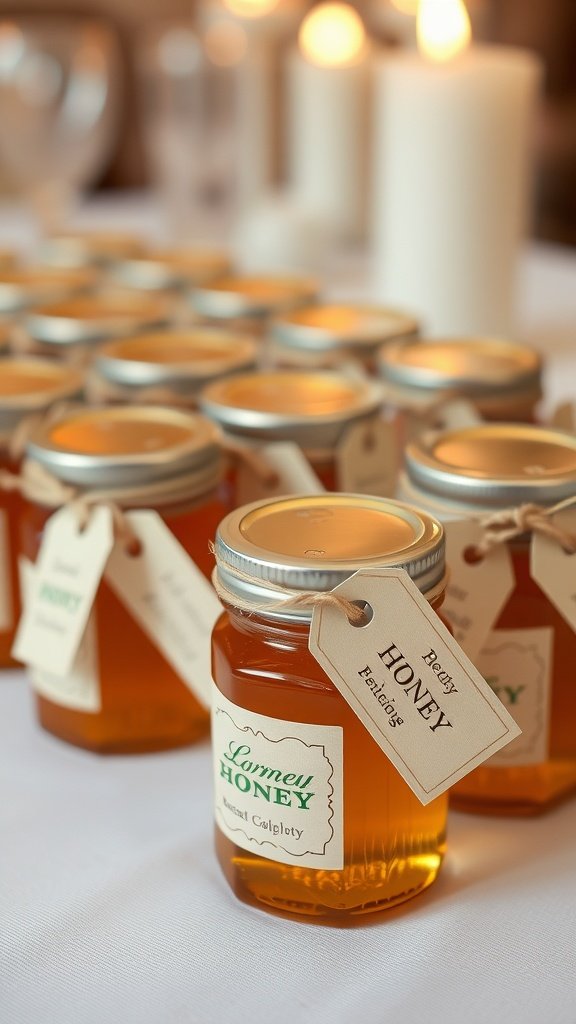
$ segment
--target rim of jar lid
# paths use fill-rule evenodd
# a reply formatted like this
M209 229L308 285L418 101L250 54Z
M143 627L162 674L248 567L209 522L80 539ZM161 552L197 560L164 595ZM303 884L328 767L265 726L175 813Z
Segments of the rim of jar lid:
M98 272L93 268L86 267L74 268L19 266L0 269L0 313L13 313L28 309L36 304L63 301L68 297L74 297L90 291L96 287L98 280Z
M319 291L319 284L314 278L264 275L231 275L220 279L207 286L194 288L190 293L190 301L197 314L218 319L228 319L246 317L262 318L286 311L314 301Z
M424 595L439 584L445 572L444 531L441 524L429 514L404 503L374 496L340 493L325 493L316 495L297 495L258 501L234 510L221 521L216 534L215 549L218 577L242 607L265 608L265 616L308 622L312 613L310 607L274 608L274 602L281 604L288 596L283 588L299 591L329 591L361 568L392 567L405 569ZM388 519L389 532L394 527L396 535L385 544L384 516ZM344 556L347 544L352 538L355 551ZM322 558L331 543L332 557ZM313 525L309 532L305 531L306 519ZM354 516L358 521L358 528L353 528ZM335 528L330 532L330 518ZM383 522L375 524L381 514ZM283 551L276 550L281 542Z
M226 252L214 249L178 249L156 250L130 258L114 260L110 271L117 280L130 287L155 290L170 289L179 289L207 283L230 273L232 266L230 256Z
M426 432L406 447L405 466L408 479L423 491L451 499L464 506L507 507L527 502L550 505L576 493L576 436L555 429L523 424L491 423L450 431Z
M145 330L164 327L169 324L171 315L170 302L166 296L148 296L136 291L124 292L102 292L87 296L78 296L39 307L27 314L24 321L25 330L37 342L59 345L90 344L118 337L128 336ZM96 310L100 305L100 315L88 312L91 308Z
M414 317L392 308L350 303L325 303L302 308L275 319L271 325L270 332L273 340L283 346L320 353L350 346L363 350L372 350L384 343L389 343L404 337L409 338L418 336L420 325ZM339 329L335 323L329 324L330 317L336 318L348 318L348 324L343 323ZM329 323L322 323L323 315Z
M8 357L3 359L0 369L0 431L12 429L26 415L45 410L58 401L78 399L82 395L84 381L83 374L79 369L50 360L31 357ZM2 382L5 386L11 370L21 381L23 389L8 393L3 393ZM42 387L42 381L46 381L46 386Z
M138 236L129 233L109 231L89 231L52 236L43 241L40 251L43 261L55 267L71 268L106 264L115 259L132 257L145 252L146 246L144 240Z
M120 406L87 408L83 406L67 410L49 424L43 424L31 435L26 448L27 457L39 463L60 480L90 489L107 487L128 488L135 485L156 482L196 471L202 474L221 461L221 434L217 427L204 417L196 413L159 406ZM54 434L65 425L84 424L91 419L103 420L123 428L128 424L162 425L174 428L175 434L183 436L160 448L122 452L98 453L76 450L54 441Z
M384 346L378 357L379 376L393 384L425 391L450 388L460 389L470 395L491 392L540 391L542 360L538 352L523 344L499 338L470 336L466 337L416 339ZM406 361L417 356L428 356L427 365ZM430 363L430 354L441 360L440 365ZM452 355L453 367L445 365Z
M211 328L190 328L186 330L179 329L137 334L128 339L116 340L107 343L98 349L93 365L103 379L117 385L134 388L168 386L182 392L201 386L214 378L234 372L246 371L255 368L257 357L257 343L246 336ZM157 341L159 353L172 342L181 347L182 358L168 361L146 359L144 355L137 357L138 346L148 343L152 346ZM189 342L190 358L184 358L187 342ZM211 347L214 349L213 358L209 359ZM202 350L205 357L198 355Z
M210 384L199 394L199 405L203 412L231 433L266 440L295 440L315 448L334 447L346 427L353 422L375 416L382 406L381 389L377 382L331 370L309 371L297 369L239 374ZM310 397L314 390L322 389L329 398L331 390L335 400L340 396L340 405L327 412L314 412ZM257 391L269 386L267 404L273 408L261 408L240 396L252 387ZM291 408L281 407L287 395L291 385L293 398ZM305 411L306 398L310 404L310 412Z

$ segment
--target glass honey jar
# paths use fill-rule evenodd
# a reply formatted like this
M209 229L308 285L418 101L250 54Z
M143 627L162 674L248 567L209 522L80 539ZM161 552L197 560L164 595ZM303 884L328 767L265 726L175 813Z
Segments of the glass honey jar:
M227 434L257 448L275 441L292 442L301 448L321 483L329 490L342 489L339 473L338 450L348 431L359 422L370 426L380 420L381 395L379 387L368 380L333 371L284 371L280 370L237 375L209 385L199 394L199 405L203 412L220 425ZM234 489L232 502L237 503L237 494Z
M385 407L396 417L403 438L413 432L414 421L418 425L452 426L443 417L442 405L453 399L463 399L472 405L479 419L502 422L534 422L537 404L541 397L542 362L538 353L527 345L496 338L464 337L444 339L415 339L402 344L393 344L382 348L378 360L379 372L385 389ZM426 417L431 409L434 415Z
M300 307L309 305L318 299L319 284L312 279L274 276L234 276L230 275L204 286L194 288L190 294L191 306L197 318L201 321L244 332L261 338L265 334L271 318Z
M21 313L39 304L57 302L92 291L97 285L99 278L98 272L91 268L65 269L52 267L14 266L0 269L0 316L11 316Z
M209 576L213 565L208 545L225 510L217 496L223 470L219 430L198 414L158 407L120 407L72 410L34 433L28 444L24 472L26 505L22 519L22 550L29 573L37 556L45 524L63 499L47 499L63 483L76 499L86 495L91 502L111 503L122 512L140 508L154 509L203 574ZM60 678L34 668L32 674L40 722L45 729L71 744L100 753L134 753L167 749L189 744L208 731L208 713L190 688L128 610L104 574L100 584L71 677ZM39 487L34 479L39 472L52 478L52 488ZM128 550L136 559L143 553Z
M171 302L166 295L151 296L128 290L107 290L35 308L28 313L23 322L23 329L36 349L47 356L85 363L90 360L98 344L113 338L119 338L166 326L170 323L172 314Z
M513 586L475 663L524 733L457 784L452 791L454 807L471 811L517 815L539 813L576 789L576 694L572 668L576 660L576 634L533 576L531 566L531 536L526 532L507 541L513 572ZM428 433L407 447L405 472L399 491L401 497L418 504L446 523L454 520L481 519L502 510L533 504L548 509L576 494L576 438L562 432L532 425L485 424L460 430ZM455 556L480 562L473 546L453 556L448 532L448 567L455 573ZM492 591L483 596L485 601L496 600Z
M128 402L151 401L168 404L174 403L194 407L200 390L208 383L235 373L253 370L256 366L257 344L246 336L205 327L182 330L164 330L109 342L99 347L93 363L89 384L89 395L106 402Z
M212 661L215 684L212 712L217 857L235 896L255 907L335 923L383 910L413 897L435 881L445 852L447 801L445 793L423 806L308 650L311 606L290 603L291 594L329 591L363 567L403 566L436 610L442 603L444 571L443 527L428 514L388 499L344 493L289 497L253 503L230 513L217 531L215 584L225 608L213 631Z
M420 327L416 319L399 311L382 307L332 303L306 307L286 314L274 320L270 326L271 354L274 365L285 367L316 368L329 368L353 361L358 363L367 373L376 374L378 351L386 344L419 337Z
M144 240L139 236L127 232L105 231L87 231L70 233L48 237L42 244L40 254L43 262L54 267L70 268L90 266L106 266L115 260L135 258L143 254L146 250Z
M5 358L0 365L0 469L6 473L13 473L17 471L26 430L36 418L56 403L81 397L83 382L82 375L77 370L40 359ZM0 483L0 666L4 667L13 664L11 649L20 612L20 595L18 565L19 537L18 533L22 507L21 497L17 490L8 488L9 478Z
M118 283L127 287L149 291L162 290L181 290L192 287L204 285L231 273L232 267L230 255L220 249L198 248L155 249L136 256L117 260L111 267L111 275Z

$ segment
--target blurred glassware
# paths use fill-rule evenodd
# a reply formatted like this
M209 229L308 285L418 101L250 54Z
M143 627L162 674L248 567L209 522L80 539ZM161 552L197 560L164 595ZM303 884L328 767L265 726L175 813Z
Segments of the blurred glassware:
M61 227L71 203L80 191L100 174L109 156L119 124L120 86L120 56L116 35L102 22L74 15L56 16L7 17L0 21L0 166L15 189L24 195L38 217L44 231L49 232Z

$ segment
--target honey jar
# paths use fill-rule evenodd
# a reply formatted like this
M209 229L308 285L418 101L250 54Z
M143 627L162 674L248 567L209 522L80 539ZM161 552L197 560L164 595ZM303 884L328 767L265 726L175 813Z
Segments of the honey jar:
M115 261L111 269L112 276L121 285L148 291L161 290L180 290L209 283L230 273L232 269L230 257L227 252L205 248L177 248L173 249L157 249L144 254Z
M369 381L330 371L263 371L255 373L242 374L208 385L199 395L199 404L204 413L220 425L226 433L257 447L274 441L289 441L303 449L320 482L329 490L340 490L338 450L348 431L359 422L369 425L379 421L381 397L379 388Z
M46 239L41 246L41 257L45 263L55 267L69 268L89 266L106 266L115 260L138 257L145 252L145 244L141 237L126 232L98 231L89 231L55 235Z
M255 369L257 348L255 342L245 336L210 328L191 328L187 330L165 330L110 342L99 347L93 364L89 392L98 399L109 402L118 401L130 402L149 401L195 406L198 393L207 383L236 373Z
M55 403L80 397L82 389L82 377L79 371L44 360L8 358L2 361L0 369L0 466L3 471L14 472L18 466L25 432L32 418L44 413ZM0 483L0 667L13 664L10 652L20 611L18 560L19 541L18 534L21 511L21 499L17 490L8 489L9 479Z
M383 345L402 340L417 338L420 332L419 323L412 317L393 309L355 304L337 304L333 303L307 307L283 315L272 322L270 330L272 357L275 364L279 366L309 368L329 368L351 361L357 362L369 373L376 373L378 352Z
M202 321L259 336L264 334L272 317L315 302L320 288L315 280L304 278L261 276L227 276L205 286L195 288L190 294L190 301L197 318Z
M472 404L479 418L490 421L511 422L532 422L535 418L535 408L541 396L542 363L538 353L526 345L501 339L466 337L445 339L415 339L403 344L386 345L379 354L379 371L384 384L387 407L399 417L404 434L410 433L405 421L425 415L429 409L436 412L428 420L428 425L449 426L442 418L442 405L452 399L463 399Z
M445 851L447 798L445 793L423 806L308 650L312 607L290 601L290 596L331 590L362 567L403 566L435 610L443 602L444 546L442 526L428 514L391 500L346 493L288 497L250 504L227 515L216 534L216 586L226 608L214 628L212 645L214 690L212 716L215 793L216 852L222 869L236 897L256 907L336 923L389 908L418 894L436 879Z
M171 320L171 303L167 296L151 296L128 290L109 290L37 307L26 316L23 325L24 330L37 349L48 356L82 362L89 361L96 345L110 339L128 336L147 330L165 327Z
M452 791L455 807L487 813L528 814L541 812L576 788L576 690L573 679L573 666L576 660L576 636L568 622L535 579L531 565L531 535L518 529L507 543L513 570L511 589L475 663L523 731L522 736L459 782ZM454 520L477 520L489 524L494 513L500 513L494 529L509 528L518 516L500 518L504 510L537 506L549 511L557 503L576 496L576 438L562 432L531 425L485 424L465 429L424 435L407 447L405 472L399 494L433 513L446 524ZM456 557L470 559L476 571L481 560L475 545L453 555L448 527L448 567L456 577ZM482 600L489 605L497 599L489 584ZM484 554L489 571L491 552Z
M133 509L155 509L174 537L207 577L213 567L208 545L225 510L216 495L223 472L219 433L213 424L196 414L158 407L120 407L72 410L34 433L29 442L24 470L26 506L22 521L22 551L29 567L35 562L47 519L65 501L59 494L63 485L67 503L82 498L97 506L99 502L114 506L119 516ZM143 629L104 574L101 580L71 677L58 678L35 667L32 674L40 722L45 729L71 744L101 753L132 753L172 748L191 743L208 730L208 712L165 655ZM129 551L134 558L143 557L141 550Z
M51 267L16 266L0 269L0 315L4 316L18 314L38 304L56 302L91 291L95 288L98 282L98 274L92 268L73 269L67 270Z

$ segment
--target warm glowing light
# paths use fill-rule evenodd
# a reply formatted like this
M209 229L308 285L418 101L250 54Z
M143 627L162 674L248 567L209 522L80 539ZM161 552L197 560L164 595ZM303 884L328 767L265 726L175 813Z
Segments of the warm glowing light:
M299 32L299 43L302 54L310 62L317 65L327 67L344 66L356 63L362 55L366 47L366 34L362 21L354 8L343 2L325 2L312 9L303 20Z
M471 37L470 21L463 0L420 0L417 22L417 33L419 48L424 55L435 61L442 62L450 60L467 47Z
M417 16L420 0L390 0L392 6L402 13L408 15Z
M263 17L271 13L278 5L279 0L224 0L224 6L232 13L238 17L243 18L258 18Z
M241 62L247 51L247 34L241 26L231 21L222 20L215 22L206 28L203 39L206 54L213 64L224 67L231 67Z

